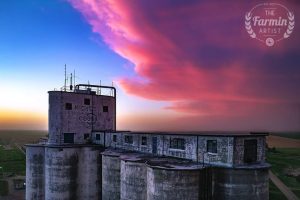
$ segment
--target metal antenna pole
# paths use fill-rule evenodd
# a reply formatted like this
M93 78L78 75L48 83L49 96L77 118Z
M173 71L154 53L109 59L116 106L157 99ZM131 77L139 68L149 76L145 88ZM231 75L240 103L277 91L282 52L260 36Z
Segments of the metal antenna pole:
M75 68L74 71L74 88L76 84L75 79Z
M64 87L64 91L66 91L66 83L67 85L66 80L67 82L66 78L67 80L66 73L66 63L65 66L65 74Z

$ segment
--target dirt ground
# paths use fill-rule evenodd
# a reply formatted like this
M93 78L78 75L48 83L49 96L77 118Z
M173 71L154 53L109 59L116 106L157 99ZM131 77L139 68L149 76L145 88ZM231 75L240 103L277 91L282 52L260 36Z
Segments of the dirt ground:
M276 136L274 136L271 135L267 137L267 141L268 145L270 148L274 147L279 148L300 148L300 140L288 138Z

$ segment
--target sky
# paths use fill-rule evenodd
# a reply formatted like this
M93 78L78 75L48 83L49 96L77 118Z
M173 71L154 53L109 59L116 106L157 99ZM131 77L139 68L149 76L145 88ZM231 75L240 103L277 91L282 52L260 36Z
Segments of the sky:
M279 1L295 14L295 27L290 37L277 43L272 47L251 38L245 29L245 13L262 1L245 2L241 1L168 0L162 1L136 0L119 1L105 0L2 0L0 6L0 129L47 129L48 96L47 91L62 88L64 81L64 64L69 74L76 70L76 82L96 84L113 85L117 87L118 96L117 103L117 128L123 130L175 130L179 131L200 130L300 131L300 30L297 23L300 19L300 3L296 1Z

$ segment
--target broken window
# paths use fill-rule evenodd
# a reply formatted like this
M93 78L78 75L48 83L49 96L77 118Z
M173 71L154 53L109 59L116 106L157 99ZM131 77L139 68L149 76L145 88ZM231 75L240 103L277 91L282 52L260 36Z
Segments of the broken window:
M108 112L108 106L103 106L103 112Z
M113 135L113 142L117 142L117 135Z
M100 140L100 134L96 134L96 140Z
M68 110L72 110L72 103L66 103L65 105L65 109Z
M141 145L147 145L147 137L146 136L142 136L142 140Z
M85 98L84 101L84 105L90 105L90 99L89 98Z
M127 135L125 135L125 143L132 144L133 144L133 136Z
M85 134L84 135L84 139L88 139L90 135L87 133Z
M170 148L175 149L185 150L185 139L181 138L172 138L170 141Z
M250 140L245 140L244 143L244 162L247 163L253 163L257 161L257 141L256 139L252 139Z
M74 133L64 133L64 143L74 143Z
M207 140L207 152L212 153L217 153L217 140Z

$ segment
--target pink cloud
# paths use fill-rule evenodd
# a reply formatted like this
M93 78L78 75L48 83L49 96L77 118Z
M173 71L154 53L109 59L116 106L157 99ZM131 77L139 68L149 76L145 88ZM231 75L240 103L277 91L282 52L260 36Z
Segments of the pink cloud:
M257 3L228 2L206 1L163 1L154 1L70 0L71 4L82 13L95 32L100 34L105 42L116 52L130 61L135 65L136 78L120 78L119 84L127 93L148 99L163 101L168 101L172 104L166 108L169 109L201 116L205 115L224 116L247 116L250 120L260 113L269 113L270 117L277 107L283 105L289 105L300 102L300 93L297 85L300 85L299 54L299 38L295 36L299 33L299 29L294 30L293 37L280 43L272 49L250 38L248 34L244 29L244 14ZM287 3L295 12L300 10L297 3ZM268 107L268 110L257 110L258 107ZM282 118L294 112L289 110Z

